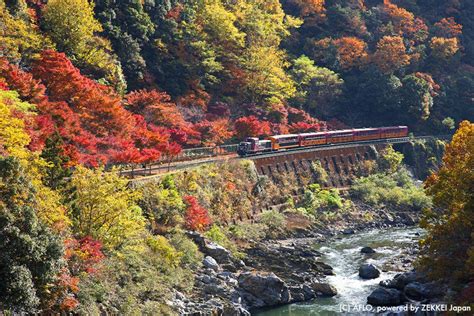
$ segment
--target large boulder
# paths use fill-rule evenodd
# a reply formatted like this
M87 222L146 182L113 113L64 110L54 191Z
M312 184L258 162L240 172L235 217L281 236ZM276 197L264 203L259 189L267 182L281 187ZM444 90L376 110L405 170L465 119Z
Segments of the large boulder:
M239 275L238 281L239 287L265 303L265 306L270 306L287 303L290 301L289 289L285 282L283 281L273 273L265 273L245 272Z
M411 282L414 282L418 277L416 273L414 272L404 272L406 273L397 274L393 279L385 280L381 281L380 284L381 286L389 288L394 288L399 290L403 290L406 285Z
M331 297L337 295L337 289L333 286L328 283L317 282L313 282L310 286L317 296L327 297Z
M219 265L213 257L207 256L203 259L203 265L207 268L211 269L215 271L218 271L220 267L219 266Z
M380 287L376 289L369 295L367 299L367 303L374 306L394 306L399 305L403 302L403 297L401 292L395 289L385 288Z
M367 246L362 248L361 248L360 252L366 254L371 254L375 253L375 250L372 248Z
M191 232L187 232L187 236L191 238L198 246L201 252L202 252L206 255L210 256L216 260L220 264L231 264L235 261L230 251L223 247L213 242L208 240L203 236L199 233L189 231Z
M359 269L359 276L364 279L374 279L380 276L380 270L377 269L374 265L370 264L363 264Z
M431 298L443 295L443 290L439 284L429 283L424 284L417 282L411 282L405 286L404 290L404 294L409 298L415 300L420 301L426 298Z
M330 297L337 295L337 290L335 287L328 283L318 282L313 282L315 283L311 283L311 287L317 296Z

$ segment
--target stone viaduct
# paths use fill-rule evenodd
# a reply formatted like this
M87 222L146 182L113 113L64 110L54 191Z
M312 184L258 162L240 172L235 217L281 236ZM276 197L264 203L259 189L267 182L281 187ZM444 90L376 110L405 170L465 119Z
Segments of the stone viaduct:
M350 186L356 171L364 161L375 160L380 150L387 145L382 144L375 145L356 145L351 147L337 148L326 147L311 151L299 151L282 153L278 155L266 156L257 156L251 157L256 167L257 171L260 175L265 175L274 180L282 176L290 174L295 177L300 185L307 181L301 177L312 177L315 181L318 177L318 170L314 163L319 161L322 168L324 168L328 176L327 182L320 184L324 187L335 187L342 188Z

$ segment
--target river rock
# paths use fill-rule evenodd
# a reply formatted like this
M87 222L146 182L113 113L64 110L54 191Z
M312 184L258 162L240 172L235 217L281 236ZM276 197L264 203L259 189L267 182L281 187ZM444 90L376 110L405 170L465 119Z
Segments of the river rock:
M273 273L265 273L245 272L239 275L238 281L239 287L251 294L258 299L263 301L267 307L279 304L288 303L290 299L289 290L285 282L283 281Z
M404 289L404 293L408 298L419 301L430 297L431 295L429 287L427 285L417 282L412 282L408 284L407 284Z
M367 303L374 306L394 306L402 304L402 293L395 289L387 288L383 288L381 287L376 289L371 293L367 299Z
M363 264L359 269L359 276L363 279L374 279L380 276L380 270L377 269L374 265L370 264Z
M342 232L342 234L346 235L350 235L355 233L354 229L347 228L349 229L344 229Z
M297 302L301 302L305 301L305 297L303 287L301 286L290 286L289 288L291 300L290 302L292 303ZM314 292L313 295L314 297Z
M337 289L333 286L328 283L317 282L313 282L310 286L317 296L327 297L331 297L337 295Z
M217 262L213 257L207 256L203 259L203 265L208 268L213 269L211 270L217 271L219 270L219 266Z
M414 282L418 277L416 273L412 271L413 272L407 272L399 274L396 275L393 279L389 280L384 280L380 282L380 285L384 287L390 288L394 288L399 290L403 290L406 285L411 282Z
M215 259L218 263L223 264L233 264L234 262L233 258L229 250L213 242L208 240L200 234L196 232L187 232L188 237L190 237L198 246L201 252Z
M375 253L375 250L372 248L367 246L362 248L361 248L360 252L366 254L371 254Z
M230 316L251 316L250 312L248 311L239 304L226 304L223 309L223 314L221 315Z
M226 289L224 286L213 283L209 284L206 284L203 288L203 292L207 294L212 294L222 296L226 293Z

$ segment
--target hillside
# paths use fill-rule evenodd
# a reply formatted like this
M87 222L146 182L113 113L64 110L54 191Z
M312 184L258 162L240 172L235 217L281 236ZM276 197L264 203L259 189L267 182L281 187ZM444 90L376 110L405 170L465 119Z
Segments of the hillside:
M179 306L169 303L173 298L196 295L195 276L202 276L203 250L189 236L203 236L229 249L226 254L232 261L230 269L238 270L245 247L278 237L283 237L316 227L329 236L357 220L362 228L385 225L385 217L393 218L389 225L415 223L422 211L435 206L448 212L432 211L424 225L433 234L423 258L426 263L437 262L437 239L446 232L437 220L451 215L449 233L455 235L458 210L464 211L462 219L472 218L466 205L473 193L463 187L462 198L449 196L447 205L440 203L446 191L455 192L458 181L467 187L472 179L471 142L474 117L474 4L472 0L23 0L0 0L0 281L0 312L15 313L151 314L160 315L176 314ZM429 197L402 164L403 156L388 146L369 162L354 161L354 188L346 196L334 188L322 186L328 175L320 161L307 162L312 174L298 181L281 172L281 184L257 172L253 163L244 160L222 165L210 165L162 177L158 182L136 187L116 172L115 165L135 164L146 165L163 158L170 161L186 148L233 144L249 137L372 126L407 125L414 135L450 135L460 123L460 130L444 161L453 162L427 181ZM425 177L438 169L444 143L412 143L405 152L416 175ZM466 264L460 277L449 280L461 287L473 279ZM471 237L464 238L461 253L473 242ZM316 277L324 277L324 264L320 262ZM457 265L463 265L472 255L464 253ZM468 237L473 225L458 230ZM446 277L445 263L435 276ZM398 214L410 213L409 220L400 221ZM270 208L276 205L289 208L281 212Z
M28 122L32 149L42 149L48 139L63 149L72 163L98 164L106 162L143 162L155 160L160 155L173 155L182 147L210 145L234 141L243 137L334 128L407 124L414 132L438 134L447 133L460 121L474 116L472 104L474 86L472 61L474 56L472 6L471 1L342 1L257 0L247 1L119 1L54 0L48 1L0 1L2 22L0 76L3 88L18 93L18 100L32 104L21 113Z

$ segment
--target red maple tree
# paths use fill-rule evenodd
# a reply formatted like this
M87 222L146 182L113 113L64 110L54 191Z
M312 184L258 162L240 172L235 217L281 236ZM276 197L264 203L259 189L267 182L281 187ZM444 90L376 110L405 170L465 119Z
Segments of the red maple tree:
M185 216L185 222L186 228L197 231L204 231L212 223L211 219L207 210L198 203L197 199L193 196L185 196L184 199L187 205Z
M234 126L236 136L240 139L243 139L247 137L254 137L267 136L271 134L271 126L270 122L266 121L262 121L252 115L246 117L242 117L236 120Z

